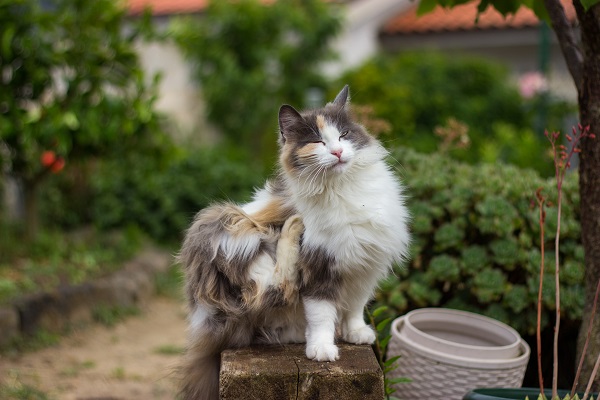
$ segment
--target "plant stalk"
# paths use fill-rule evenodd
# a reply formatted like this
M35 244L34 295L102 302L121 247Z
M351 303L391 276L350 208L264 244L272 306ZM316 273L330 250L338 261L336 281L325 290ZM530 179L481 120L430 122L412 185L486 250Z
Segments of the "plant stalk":
M600 366L600 353L597 358L593 369L591 374L582 400L587 400L588 397L593 383L596 375Z
M587 331L586 338L582 351L573 385L570 396L573 398L577 389L579 378L582 370L585 357L590 339L594 321L596 312L598 299L600 291L600 280L599 278L597 285L590 319Z
M542 298L543 283L545 259L544 255L545 253L545 247L544 243L545 235L544 228L545 216L544 207L545 199L541 196L541 187L537 193L537 199L539 207L540 243L541 257L541 261L539 279L539 285L537 305L537 321L536 330L537 352L538 376L540 389L540 393L544 394L544 386L542 368L542 354L541 331Z
M560 271L559 256L560 234L561 218L562 184L562 179L560 179L557 184L558 188L557 215L557 227L555 243L555 297L556 317L554 333L553 348L553 371L552 394L553 399L557 397L558 369L558 342L560 323L560 317L561 313L560 306L560 282L559 273Z

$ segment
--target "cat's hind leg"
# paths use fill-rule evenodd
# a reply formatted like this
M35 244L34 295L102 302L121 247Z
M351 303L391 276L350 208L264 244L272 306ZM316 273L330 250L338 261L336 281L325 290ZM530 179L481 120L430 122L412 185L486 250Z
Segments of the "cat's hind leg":
M301 219L297 214L286 220L280 233L274 253L276 261L266 252L257 257L249 267L248 278L249 283L243 290L244 301L250 310L259 311L274 307L295 303L298 297L298 280L297 263L299 256L300 240L304 227Z

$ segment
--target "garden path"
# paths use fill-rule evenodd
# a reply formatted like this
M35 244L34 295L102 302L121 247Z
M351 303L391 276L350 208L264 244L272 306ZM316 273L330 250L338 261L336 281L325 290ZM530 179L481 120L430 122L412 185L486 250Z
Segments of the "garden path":
M185 314L182 302L173 298L155 297L147 304L140 315L130 317L112 327L96 324L85 329L75 331L60 341L57 345L34 352L24 354L14 359L0 357L0 383L4 379L4 385L13 388L35 387L45 393L49 399L66 400L101 400L174 399L176 386L175 369L185 342Z

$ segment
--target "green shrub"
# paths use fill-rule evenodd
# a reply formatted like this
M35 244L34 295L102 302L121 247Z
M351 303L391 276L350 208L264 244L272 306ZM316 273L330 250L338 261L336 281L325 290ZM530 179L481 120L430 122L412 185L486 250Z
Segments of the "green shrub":
M46 291L51 292L61 285L74 285L105 275L117 270L141 248L144 239L138 230L129 229L118 232L97 232L92 229L82 229L69 233L59 231L43 230L34 240L27 242L18 239L17 228L5 223L0 223L0 304L6 303L15 297L26 293Z
M383 141L389 141L394 145L408 146L422 152L432 152L438 149L441 139L434 133L437 127L453 128L452 119L467 127L471 144L466 148L456 148L449 150L452 157L472 163L505 161L523 167L534 168L547 177L553 173L552 165L537 157L531 157L545 142L543 131L539 131L541 107L545 107L546 118L541 125L550 130L562 130L565 117L575 112L574 107L546 96L543 103L537 98L526 100L521 97L515 85L510 84L508 71L500 65L476 57L445 56L441 54L428 52L398 54L397 56L382 55L343 75L330 91L332 96L342 83L348 83L353 90L353 103L373 106L374 117L389 121L394 137L384 137Z
M274 110L283 102L301 106L309 88L324 87L326 81L319 71L320 64L333 56L329 44L341 27L341 19L336 7L320 0L278 1L265 8L259 0L241 0L237 1L210 1L202 18L182 17L173 20L171 34L185 56L193 63L195 77L201 85L203 98L206 102L207 117L232 143L241 144L267 159L276 153L275 142L270 135L276 123Z
M235 201L247 200L255 187L263 183L265 172L260 164L243 153L232 148L219 147L210 149L190 149L161 169L155 171L153 162L113 160L104 162L92 181L93 200L91 206L91 219L100 228L122 227L132 224L140 227L153 238L159 240L178 241L196 213L214 201L229 199Z
M0 168L23 187L25 224L29 240L37 234L38 199L39 187L48 177L72 168L74 162L120 151L126 144L152 142L153 136L161 134L159 115L153 109L156 96L156 79L149 85L137 56L134 41L152 33L149 15L135 22L127 18L127 11L123 4L109 0L84 1L78 0L54 0L49 3L36 0L0 1L0 69L2 73L2 88L0 95Z
M406 267L398 268L381 286L375 302L391 307L397 315L418 307L441 306L482 313L508 323L523 334L534 334L536 323L536 308L540 262L538 209L532 205L536 189L540 186L555 205L556 193L553 180L542 179L533 171L502 164L469 166L439 155L423 155L407 149L395 149L392 154L402 167L400 173L407 187L408 201L413 217L412 231L414 236L410 262ZM579 197L576 174L565 179L561 239L562 316L567 320L580 321L584 303L583 288L584 262L578 220ZM544 296L544 325L553 318L554 303L553 264L556 208L548 208L546 224L546 268Z

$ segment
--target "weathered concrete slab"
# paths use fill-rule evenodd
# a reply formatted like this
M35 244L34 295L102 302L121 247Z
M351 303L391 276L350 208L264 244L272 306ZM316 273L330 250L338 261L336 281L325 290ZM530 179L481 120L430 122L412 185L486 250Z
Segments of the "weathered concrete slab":
M305 344L289 345L255 346L247 348L226 350L222 354L220 380L220 399L225 400L241 399L284 400L290 399L299 400L317 399L328 400L364 400L375 399L380 400L384 398L383 375L371 347L345 344L340 344L340 360L333 362L317 362L305 358Z

